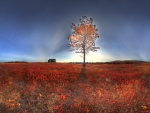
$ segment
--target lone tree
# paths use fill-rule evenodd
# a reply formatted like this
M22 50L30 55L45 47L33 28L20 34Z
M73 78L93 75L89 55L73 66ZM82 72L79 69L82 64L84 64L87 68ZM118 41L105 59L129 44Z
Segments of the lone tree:
M97 26L92 24L93 23L93 19L92 18L88 19L86 16L82 16L82 18L78 20L80 20L80 25L79 23L77 27L76 25L72 23L72 25L70 26L73 31L71 35L68 38L68 39L70 42L69 46L70 48L69 52L70 51L76 51L76 53L81 53L84 61L83 66L85 66L85 54L86 56L89 52L90 51L97 51L97 49L101 49L99 47L95 47L95 39L98 38L99 38L99 36L97 32L99 30L95 27Z

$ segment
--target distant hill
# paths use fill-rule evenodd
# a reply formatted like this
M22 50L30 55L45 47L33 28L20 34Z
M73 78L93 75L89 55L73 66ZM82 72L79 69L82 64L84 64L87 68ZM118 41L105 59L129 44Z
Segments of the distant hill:
M25 61L7 61L9 62L4 62L7 63L29 63Z
M117 64L127 64L140 63L144 62L146 61L134 60L115 60L117 61L106 62L104 63Z

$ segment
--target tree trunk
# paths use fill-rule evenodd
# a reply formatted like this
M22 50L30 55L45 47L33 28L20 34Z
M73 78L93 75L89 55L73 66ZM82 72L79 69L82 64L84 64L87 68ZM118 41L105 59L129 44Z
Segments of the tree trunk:
M84 59L83 66L86 66L85 61L85 47L84 49Z

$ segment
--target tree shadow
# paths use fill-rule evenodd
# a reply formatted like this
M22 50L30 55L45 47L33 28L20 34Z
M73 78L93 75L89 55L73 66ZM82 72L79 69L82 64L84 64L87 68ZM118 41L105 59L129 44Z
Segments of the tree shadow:
M86 70L87 72L86 67L87 66L83 66L81 71L79 75L79 80L83 82L86 82L87 81Z

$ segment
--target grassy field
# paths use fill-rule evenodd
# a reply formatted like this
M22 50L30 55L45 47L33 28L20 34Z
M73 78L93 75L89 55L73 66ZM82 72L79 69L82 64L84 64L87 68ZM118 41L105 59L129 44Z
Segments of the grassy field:
M150 63L144 63L122 64L87 64L85 68L80 64L51 63L0 63L0 113L150 113Z

